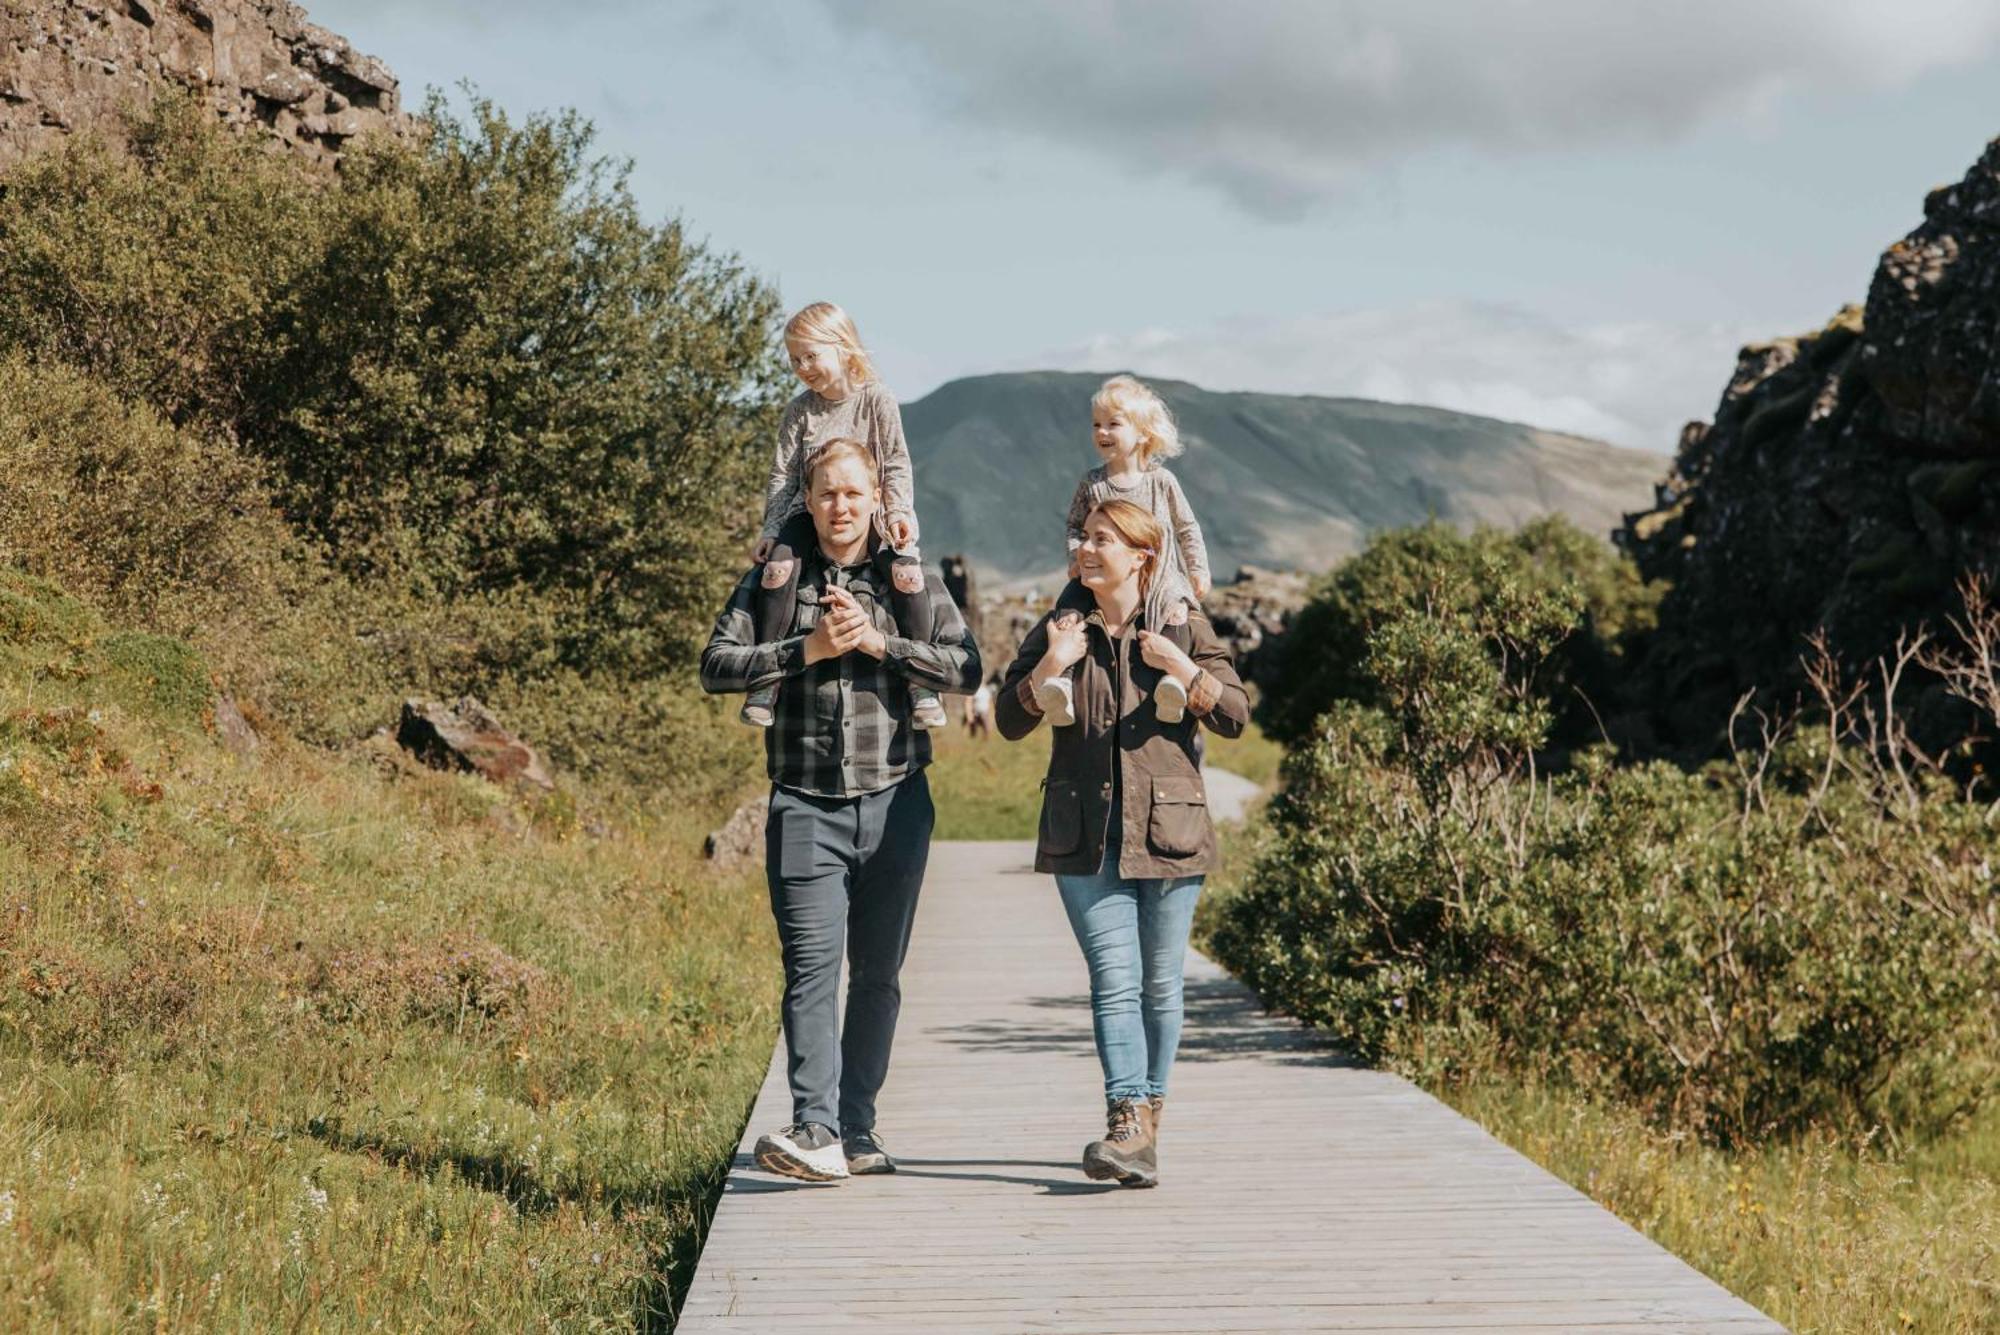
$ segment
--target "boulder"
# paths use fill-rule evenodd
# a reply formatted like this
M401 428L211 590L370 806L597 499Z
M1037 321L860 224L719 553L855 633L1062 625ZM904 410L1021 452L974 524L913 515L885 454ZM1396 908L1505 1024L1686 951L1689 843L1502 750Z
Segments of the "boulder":
M722 826L707 836L703 846L704 856L716 865L718 870L731 872L747 866L762 864L769 803L768 797L759 797L743 802Z
M70 134L95 130L115 139L123 133L125 111L169 89L195 94L221 122L269 137L317 165L332 167L347 140L365 131L409 135L414 123L401 111L397 80L381 62L356 51L343 38L307 22L303 10L286 0L181 0L175 5L129 0L122 4L82 5L62 0L23 0L0 6L0 173Z
M1632 707L1646 714L1642 730L1688 760L1713 753L1739 697L1756 690L1760 706L1780 708L1805 685L1799 661L1811 632L1822 630L1836 656L1857 667L1890 650L1901 630L1923 622L1941 628L1958 609L1957 579L1969 571L2000 568L2000 142L1995 139L1961 182L1930 193L1923 223L1881 255L1864 306L1846 306L1820 329L1743 348L1711 422L1690 424L1653 509L1627 516L1615 539L1635 557L1645 578L1666 584L1657 624L1637 658ZM1926 717L1948 721L1953 713L1923 699L1935 685L1909 681L1901 698ZM1954 739L1941 732L1918 740L1931 747Z
M223 695L216 698L211 710L214 730L218 740L224 749L236 754L248 754L257 750L261 744L260 736L231 697Z
M529 745L514 735L477 699L465 696L452 705L413 699L404 702L395 738L400 747L431 768L476 773L495 783L528 785L548 792L554 789L553 780L543 761Z

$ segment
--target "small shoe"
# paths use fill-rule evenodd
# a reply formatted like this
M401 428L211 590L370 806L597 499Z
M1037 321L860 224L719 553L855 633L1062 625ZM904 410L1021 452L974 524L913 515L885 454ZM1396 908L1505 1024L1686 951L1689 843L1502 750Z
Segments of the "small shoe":
M1073 683L1068 676L1057 676L1051 678L1035 689L1035 700L1052 726L1069 726L1075 722L1073 694Z
M934 730L948 727L949 721L941 699L937 692L924 688L912 688L911 697L913 704L912 721L915 727L924 730Z
M1186 689L1174 677L1162 677L1154 691L1156 715L1160 722L1171 724L1180 722L1184 717L1188 701Z
M829 1128L817 1122L792 1125L760 1137L756 1143L754 1154L756 1163L768 1172L807 1181L834 1181L849 1177L849 1168L839 1139Z
M891 1174L897 1172L897 1165L873 1129L848 1134L843 1141L848 1170L851 1175Z
M778 687L774 685L755 688L748 692L739 714L739 720L746 725L764 728L772 727L774 719L774 706Z

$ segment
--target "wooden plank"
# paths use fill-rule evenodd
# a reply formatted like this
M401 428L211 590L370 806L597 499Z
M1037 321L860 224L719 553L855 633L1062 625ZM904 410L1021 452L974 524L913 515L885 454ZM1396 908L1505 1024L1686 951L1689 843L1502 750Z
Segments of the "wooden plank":
M1161 1141L1162 1185L1144 1192L1084 1180L1075 1158L1102 1127L1101 1082L1090 1033L1086 974L1049 879L1028 874L1032 849L1017 843L963 843L934 848L904 983L904 1009L879 1129L904 1168L898 1175L811 1186L761 1174L748 1159L756 1136L790 1119L781 1052L775 1053L679 1322L683 1331L1086 1331L1101 1335L1329 1330L1774 1331L1781 1327L1404 1080L1351 1065L1299 1027L1263 1014L1249 993L1196 953L1188 961L1188 1020Z

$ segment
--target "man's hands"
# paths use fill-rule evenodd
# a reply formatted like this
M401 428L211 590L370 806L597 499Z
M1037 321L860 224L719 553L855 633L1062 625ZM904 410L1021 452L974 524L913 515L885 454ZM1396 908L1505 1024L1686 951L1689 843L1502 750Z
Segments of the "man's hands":
M830 584L822 595L820 619L804 641L806 662L814 663L857 650L879 659L886 653L886 639L848 589Z

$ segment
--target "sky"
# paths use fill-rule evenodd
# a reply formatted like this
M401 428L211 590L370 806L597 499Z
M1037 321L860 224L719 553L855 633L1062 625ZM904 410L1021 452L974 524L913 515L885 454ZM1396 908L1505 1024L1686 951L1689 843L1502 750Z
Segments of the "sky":
M392 66L409 107L468 82L514 116L573 108L594 123L602 153L630 160L632 192L650 219L671 218L773 282L787 308L832 299L853 313L886 384L906 403L957 376L1023 369L1128 370L1222 389L1362 396L1477 412L1665 453L1686 419L1710 416L1742 343L1817 328L1845 303L1862 301L1880 251L1919 222L1925 192L1962 176L2000 129L2000 7L1989 0L1532 0L731 0L305 0L311 17Z

